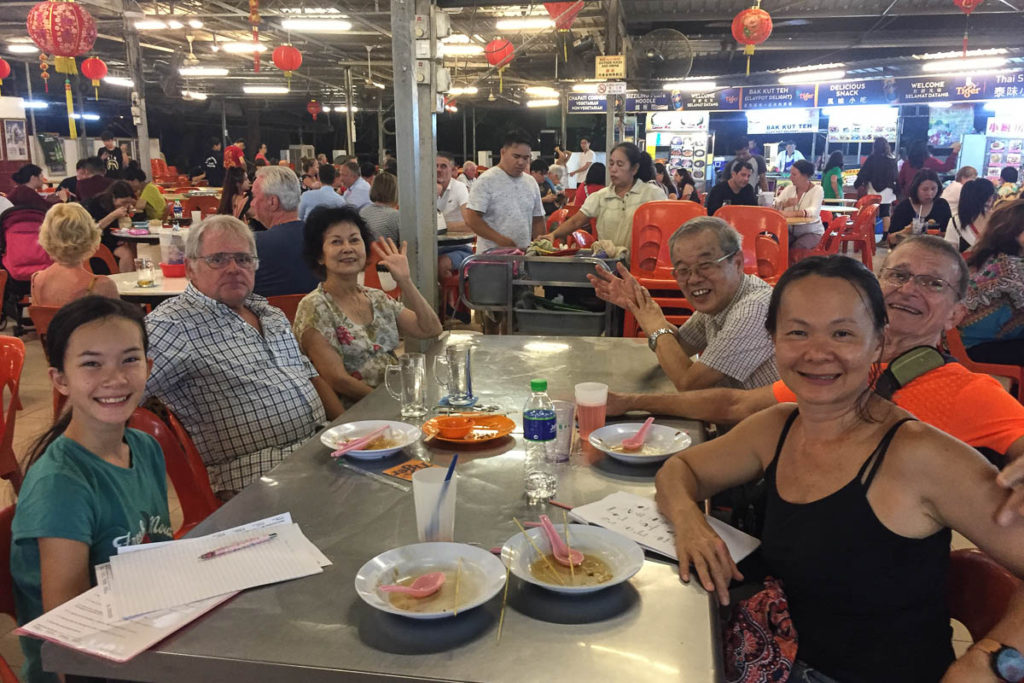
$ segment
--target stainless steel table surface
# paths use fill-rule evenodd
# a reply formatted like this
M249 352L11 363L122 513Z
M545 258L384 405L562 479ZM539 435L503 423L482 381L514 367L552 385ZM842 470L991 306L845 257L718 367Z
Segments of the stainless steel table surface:
M179 295L184 291L188 283L187 277L171 278L163 276L158 265L155 269L154 286L148 288L138 287L138 275L135 271L113 274L109 276L116 284L120 296L127 300L148 303L157 303L165 299Z
M46 668L73 673L151 681L342 681L383 679L533 682L563 676L572 681L721 681L716 607L702 587L681 584L674 564L648 559L639 573L624 584L585 596L567 597L541 590L512 577L501 640L496 639L502 594L480 607L451 619L418 622L374 610L357 597L353 583L358 567L378 553L416 541L413 495L339 466L315 438L272 471L238 495L193 531L200 535L288 511L310 539L335 563L319 575L246 591L126 664L117 665L46 643L42 652ZM473 343L473 388L483 404L500 404L518 424L517 433L493 445L460 450L455 539L488 548L500 545L517 531L511 516L534 519L543 511L560 521L561 511L547 506L528 506L522 494L521 412L532 377L547 377L553 398L570 398L575 381L604 381L621 391L672 389L643 339L456 335ZM651 495L655 468L636 468L576 452L560 474L558 500L574 505L594 501L618 489ZM381 387L347 412L339 422L370 418L397 418L398 404ZM447 464L451 450L420 443L385 463L370 466L378 470L416 456ZM697 442L704 438L700 422L663 420L688 430ZM430 381L432 399L436 402L440 390Z

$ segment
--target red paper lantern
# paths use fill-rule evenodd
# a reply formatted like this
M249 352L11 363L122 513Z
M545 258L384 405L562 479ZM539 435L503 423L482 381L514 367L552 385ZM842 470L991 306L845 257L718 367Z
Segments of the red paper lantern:
M301 66L302 62L302 54L298 49L289 44L285 44L275 48L272 54L272 59L276 67L284 72L286 79L290 85L290 80L293 72Z
M557 30L566 31L570 29L576 17L584 5L583 0L579 0L576 2L560 2L544 3L544 6L551 18L555 21Z
M485 47L484 53L489 64L493 67L498 67L499 83L499 92L503 92L503 72L511 62L514 56L514 47L512 43L505 39L496 39L489 42Z
M74 58L91 50L97 36L95 21L84 8L71 0L61 2L46 0L37 4L29 11L26 23L29 35L42 52L55 55L55 68L58 73L77 74Z
M307 111L312 117L315 122L317 120L317 116L321 113L323 109L321 104L314 99L309 102L306 107Z
M3 79L8 77L11 73L11 68L8 62L2 58L0 58L0 86L2 86Z
M750 63L750 57L754 52L754 46L765 42L771 34L773 26L770 15L765 11L755 6L742 11L734 17L731 27L732 35L737 41L745 46L744 52L747 56L747 75L749 75Z
M108 71L107 66L104 61L96 57L90 57L82 62L81 69L82 75L90 79L95 91L95 99L98 99L98 88L100 84L100 80L106 76Z

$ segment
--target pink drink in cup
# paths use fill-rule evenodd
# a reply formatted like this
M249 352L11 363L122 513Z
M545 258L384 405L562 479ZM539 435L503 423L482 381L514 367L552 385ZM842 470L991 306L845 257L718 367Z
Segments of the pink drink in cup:
M585 442L593 431L605 425L608 386L602 383L592 382L587 382L575 385L575 401L581 439Z

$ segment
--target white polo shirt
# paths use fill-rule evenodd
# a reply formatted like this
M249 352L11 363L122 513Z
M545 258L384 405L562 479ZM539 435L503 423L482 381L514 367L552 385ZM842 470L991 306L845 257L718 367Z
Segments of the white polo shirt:
M444 217L446 224L461 222L464 220L461 212L461 207L465 205L469 199L469 189L462 182L455 182L453 179L449 181L448 186L438 198L436 204L436 208Z

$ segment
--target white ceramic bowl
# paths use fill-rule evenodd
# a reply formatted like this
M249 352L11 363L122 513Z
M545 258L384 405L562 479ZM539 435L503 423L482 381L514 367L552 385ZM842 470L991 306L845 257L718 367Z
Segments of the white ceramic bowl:
M382 458L398 451L416 442L420 438L421 434L419 427L396 421L376 420L365 420L338 425L323 432L320 436L321 443L333 450L339 449L345 442L367 435L383 426L389 427L394 438L399 440L398 444L389 448L376 450L360 450L350 451L344 455L352 458L369 460Z
M546 582L534 577L530 570L530 565L539 559L537 552L521 532L508 539L502 548L502 560L518 578L551 591L568 594L581 594L594 592L617 585L629 579L641 569L644 561L644 552L637 543L615 532L600 527L572 523L569 527L569 536L571 548L582 552L586 555L595 555L607 564L613 575L609 581L600 584L587 586L569 586ZM525 531L542 552L549 553L552 548L542 528L532 528ZM564 537L564 524L554 524L556 531Z
M607 425L592 432L589 438L590 444L617 460L633 464L648 464L664 461L672 455L689 447L691 443L691 437L682 430L654 423L647 433L643 448L637 452L621 452L614 450L625 439L636 435L643 423L618 423Z
M455 616L455 602L435 611L414 612L398 608L390 602L388 593L380 590L378 586L394 583L415 576L437 571L456 572L462 559L459 585L458 612L462 613L487 602L504 587L506 575L505 567L495 555L481 548L464 544L444 542L430 542L408 545L384 552L365 563L359 570L355 579L355 588L359 596L368 604L382 611L414 619L428 620Z

